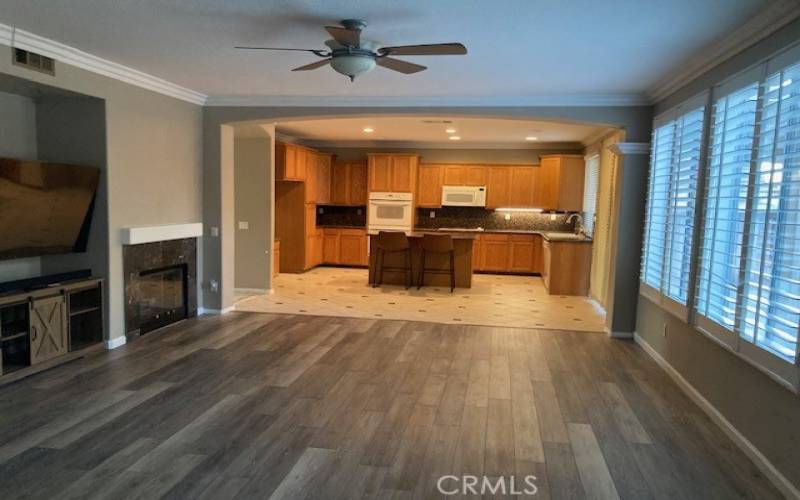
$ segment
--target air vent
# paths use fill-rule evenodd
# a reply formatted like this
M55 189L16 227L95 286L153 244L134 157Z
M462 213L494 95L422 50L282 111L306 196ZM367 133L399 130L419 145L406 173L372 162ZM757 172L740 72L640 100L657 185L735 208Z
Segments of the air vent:
M32 70L51 75L55 75L55 63L54 59L21 49L15 48L13 54L13 64L24 67Z

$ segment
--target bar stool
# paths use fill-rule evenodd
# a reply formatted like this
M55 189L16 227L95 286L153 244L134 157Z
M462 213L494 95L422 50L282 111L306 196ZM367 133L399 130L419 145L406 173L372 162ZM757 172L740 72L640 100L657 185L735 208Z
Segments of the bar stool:
M455 265L453 240L451 235L424 234L422 244L422 254L418 286L419 290L423 285L426 271L430 273L439 274L450 274L451 293L453 293L455 286ZM450 263L449 270L426 268L426 256L428 253L433 254L449 254Z
M404 232L388 231L380 231L376 239L376 266L373 287L382 285L384 270L405 272L406 282L406 290L411 286L411 252L408 238ZM404 254L404 267L389 267L385 266L384 261L385 254L390 253L402 253Z

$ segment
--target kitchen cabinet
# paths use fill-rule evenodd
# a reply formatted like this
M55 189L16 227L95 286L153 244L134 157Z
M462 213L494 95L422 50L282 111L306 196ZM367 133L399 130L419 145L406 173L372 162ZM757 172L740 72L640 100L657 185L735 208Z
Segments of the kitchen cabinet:
M591 266L592 244L588 242L560 241L546 240L542 244L543 258L542 275L545 286L551 295L563 295L586 296L589 291L589 281Z
M34 365L50 359L67 353L69 345L67 333L67 307L65 294L32 300L30 304L29 322L30 356L30 364Z
M367 166L362 162L336 162L333 166L332 171L331 194L331 204L337 205L364 206L367 202Z
M511 182L511 176L512 170L510 166L493 166L489 166L487 189L487 199L486 208L492 208L507 207L509 202Z
M406 192L413 193L416 182L418 155L378 154L369 154L368 159L368 183L370 192Z
M539 167L525 166L512 166L510 180L508 204L509 207L526 208L534 207L534 187L535 173Z
M418 207L425 207L436 208L441 207L442 189L444 176L444 172L447 166L436 164L420 164L418 171L417 194L416 199Z
M468 165L465 167L464 182L466 186L486 186L488 179L488 167L484 165Z
M272 273L273 277L278 275L280 272L280 240L274 240L273 253Z
M355 228L324 228L324 238L323 261L326 264L330 264L356 266L366 266L368 262L367 259L367 235L366 230Z
M509 234L484 234L482 238L482 255L481 259L482 265L482 269L488 271L499 271L503 272L509 270Z
M277 142L276 145L276 180L297 181L304 181L306 177L306 171L309 158L315 155L313 151L298 145Z
M583 157L579 155L543 155L541 159L539 178L536 183L535 200L536 205L542 208L561 211L578 212L582 210L584 181L585 170Z
M477 235L474 245L473 256L473 270L514 273L535 274L542 272L542 237L537 234L524 234L485 233Z
M331 204L332 167L332 155L321 153L316 154L316 204Z
M465 173L466 167L462 165L445 165L443 175L443 185L448 186L460 186L465 185Z
M306 155L307 162L305 167L306 171L304 185L304 191L305 195L304 198L305 203L317 203L318 179L318 153L311 152Z

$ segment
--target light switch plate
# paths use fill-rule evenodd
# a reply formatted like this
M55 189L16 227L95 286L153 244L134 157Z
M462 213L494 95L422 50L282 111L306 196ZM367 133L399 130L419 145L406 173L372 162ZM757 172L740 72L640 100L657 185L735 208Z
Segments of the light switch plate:
M507 220L511 220L511 214L509 213L505 213L504 216L504 220L509 221Z
M239 221L238 226L239 229L241 230L245 230L249 229L249 222L247 221Z
M550 215L550 219L551 221L555 221L556 219L556 213L551 213Z

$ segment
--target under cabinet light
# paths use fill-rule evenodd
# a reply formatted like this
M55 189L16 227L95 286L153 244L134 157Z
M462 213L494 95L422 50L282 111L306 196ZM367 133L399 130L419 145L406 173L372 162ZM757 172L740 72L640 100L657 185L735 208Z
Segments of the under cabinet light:
M544 210L540 208L519 208L505 207L503 208L495 208L494 211L509 212L519 212L536 213L540 213Z

